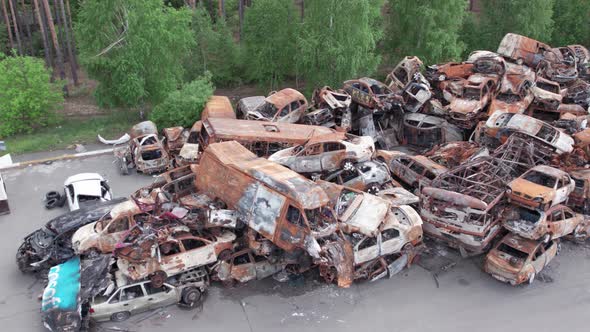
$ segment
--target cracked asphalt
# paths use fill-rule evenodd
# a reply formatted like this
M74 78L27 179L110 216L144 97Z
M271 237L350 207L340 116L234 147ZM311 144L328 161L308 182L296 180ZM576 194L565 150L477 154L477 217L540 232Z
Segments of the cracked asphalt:
M355 283L350 289L342 289L316 281L311 274L301 279L281 283L271 278L228 289L216 284L210 288L202 306L189 310L172 306L132 317L125 323L108 323L95 326L96 331L232 331L240 332L267 331L362 331L496 331L506 329L517 331L587 331L590 306L590 242L580 245L564 242L560 254L532 286L513 287L498 282L481 271L481 258L460 259L455 252L439 245L432 246L432 254L422 257L419 263L397 276L372 283L367 282ZM42 200L47 191L60 188L67 176L82 172L99 172L108 179L116 196L126 196L136 189L152 182L151 176L134 174L124 177L117 174L111 155L86 159L60 162L4 172L12 214L0 217L0 325L2 331L43 331L38 296L42 293L43 282L30 275L24 275L16 268L15 253L22 239L53 217L65 212L67 209L45 210Z

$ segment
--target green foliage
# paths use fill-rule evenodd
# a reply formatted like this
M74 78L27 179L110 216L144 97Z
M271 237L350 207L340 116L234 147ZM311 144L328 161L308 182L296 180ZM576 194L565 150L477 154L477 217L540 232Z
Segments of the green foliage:
M9 43L7 29L5 24L1 23L0 24L0 54L5 53L6 53L6 51L9 47Z
M56 121L55 109L63 102L62 83L50 83L51 73L45 68L43 60L31 57L18 56L15 55L11 57L0 56L0 138L23 132L28 133L37 128L46 126Z
M181 90L171 92L163 102L154 108L150 115L150 119L156 123L159 128L163 128L177 126L191 127L195 121L199 120L202 111L209 98L213 94L214 88L211 82L211 78L210 73L185 85Z
M388 44L390 51L399 56L414 55L419 56L425 63L435 63L452 60L457 60L461 55L465 47L464 43L458 38L466 13L467 0L389 0L390 9L392 14L388 23Z
M292 0L257 0L245 11L244 28L244 39L247 75L251 80L263 84L269 84L271 89L275 89L286 76L293 74L296 55L295 38L297 17Z
M581 44L590 47L590 0L555 0L554 15L553 17L555 22L552 38L552 43L556 46L562 46L576 44Z
M550 42L554 24L552 17L553 13L554 0L481 0L482 5L481 18L478 28L464 32L474 34L471 39L479 38L481 43L478 45L469 45L470 50L476 48L490 50L496 50L500 42L506 33L512 32L526 36L544 42Z
M183 75L182 61L186 56L194 43L190 28L191 13L189 9L176 9L163 5L162 0L88 0L81 3L76 30L81 61L91 78L96 79L99 83L95 94L100 105L136 107L146 102L158 103L179 86Z
M370 0L309 0L305 2L306 7L304 22L298 40L299 53L297 58L299 71L305 78L308 86L315 87L325 85L340 86L344 80L374 72L381 59L376 53L375 46L382 34L378 13L384 1Z
M238 45L233 40L232 33L223 19L219 20L215 23L213 23L209 14L201 5L194 11L192 25L196 46L192 48L191 53L185 63L187 81L191 81L208 71L213 74L212 81L219 86L226 86L240 82L239 51Z

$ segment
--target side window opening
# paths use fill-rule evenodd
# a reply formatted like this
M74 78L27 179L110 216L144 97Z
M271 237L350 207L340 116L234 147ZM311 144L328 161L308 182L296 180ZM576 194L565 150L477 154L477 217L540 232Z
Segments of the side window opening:
M376 245L377 243L376 237L366 237L360 244L358 247L358 250L362 250Z
M179 244L175 242L166 242L164 243L159 245L160 253L164 256L168 256L177 254L181 252Z
M187 251L203 247L207 244L202 241L197 239L189 238L191 239L186 239L182 240L182 244L183 244L185 250Z
M343 150L345 149L344 145L340 143L336 142L330 142L328 143L324 143L324 152L329 152Z
M252 263L248 253L244 253L244 254L234 257L233 261L233 265L236 266Z
M392 228L393 229L388 229L382 232L382 241L387 241L396 238L400 236L400 234L399 230Z
M165 292L170 289L169 288L169 287L165 285L162 285L162 287L158 288L153 287L153 284L150 282L148 282L143 284L146 291L148 295L151 295L163 292Z
M118 303L119 301L121 291L119 290L117 290L113 295L110 300L109 303Z
M280 112L279 117L282 117L287 116L290 112L289 105L285 106Z
M123 218L115 220L109 225L107 233L111 234L125 231L129 229L129 221L128 217L123 217Z
M567 210L565 210L563 211L564 215L564 219L570 219L574 217L574 214L571 212Z
M286 217L288 222L295 226L302 227L304 224L303 217L300 211L296 208L292 206L289 206Z
M144 296L143 291L141 285L136 285L121 290L121 295L120 300L122 301L126 301L130 300Z

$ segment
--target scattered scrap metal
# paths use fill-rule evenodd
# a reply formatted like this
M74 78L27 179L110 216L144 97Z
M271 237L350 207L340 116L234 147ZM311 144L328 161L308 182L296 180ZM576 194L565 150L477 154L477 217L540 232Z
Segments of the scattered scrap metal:
M423 234L459 250L462 255L486 254L483 269L495 278L511 284L530 283L557 254L562 238L584 242L590 235L590 138L588 125L590 96L589 51L578 45L554 48L524 36L507 34L496 52L476 51L465 62L437 64L426 68L418 57L405 57L387 77L386 84L368 77L345 81L341 89L323 87L315 91L310 104L300 92L290 89L240 100L235 113L227 97L211 97L201 120L189 128L164 128L162 140L154 124L146 121L131 128L126 145L115 148L119 168L125 175L133 165L142 173L163 173L152 185L135 191L128 200L113 207L112 200L93 210L81 210L59 217L26 238L16 257L22 272L36 272L78 257L83 261L106 256L115 259L109 274L112 286L101 290L102 302L85 302L90 318L119 321L131 315L121 304L131 300L141 308L148 306L142 299L147 294L163 292L161 304L196 302L211 279L228 285L275 275L297 275L316 268L324 280L348 288L356 279L374 280L395 274L409 266L424 246ZM110 144L123 144L126 137L113 141L101 140Z

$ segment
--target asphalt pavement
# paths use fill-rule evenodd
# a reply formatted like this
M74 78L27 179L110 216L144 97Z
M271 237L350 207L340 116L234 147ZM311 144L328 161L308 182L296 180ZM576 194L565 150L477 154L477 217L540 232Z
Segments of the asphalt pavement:
M512 331L588 331L589 325L586 315L590 310L590 243L578 245L564 241L561 252L531 286L514 287L498 282L481 271L481 257L462 259L455 252L440 245L429 244L432 251L409 269L390 279L357 283L348 289L340 289L333 285L327 285L310 276L282 283L271 278L230 288L214 284L209 290L202 306L188 310L173 306L133 316L127 322L100 324L94 328L98 331L229 331L235 332L274 331L389 331L496 331L508 329ZM16 250L24 237L67 209L45 210L42 198L47 191L59 189L68 176L82 172L98 172L109 180L115 196L127 196L136 189L152 182L153 177L137 174L119 176L111 156L101 156L80 160L73 160L12 170L3 172L12 213L0 218L0 331L42 331L39 296L43 288L43 281L21 273L15 263Z

